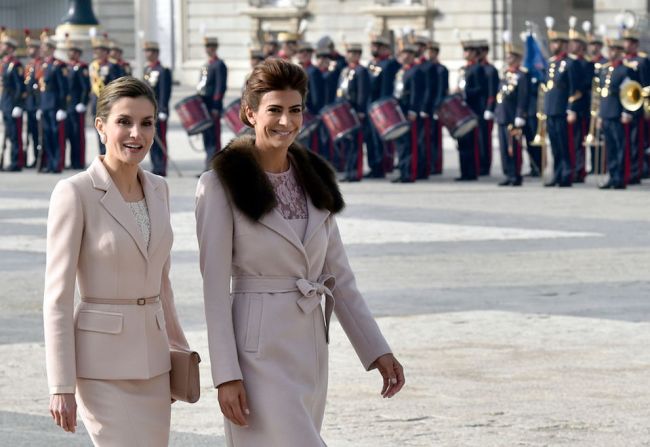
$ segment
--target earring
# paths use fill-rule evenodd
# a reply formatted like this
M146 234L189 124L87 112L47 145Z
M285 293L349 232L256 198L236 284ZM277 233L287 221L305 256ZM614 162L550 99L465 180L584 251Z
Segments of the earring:
M106 141L107 139L105 134L100 134L100 141L102 144L106 144Z

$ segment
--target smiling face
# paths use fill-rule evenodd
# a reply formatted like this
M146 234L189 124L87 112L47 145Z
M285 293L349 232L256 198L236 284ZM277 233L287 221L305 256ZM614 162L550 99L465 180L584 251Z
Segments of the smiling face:
M246 115L250 123L254 126L256 138L256 146L263 150L280 150L288 148L292 144L301 128L303 119L303 111L302 98L299 92L295 90L276 90L265 93L261 98L257 111L246 108Z
M155 122L154 118L155 108L151 101L143 96L133 98L124 96L114 102L106 119L96 118L95 125L99 133L106 136L106 157L116 159L124 164L137 165L145 158L153 142L155 129Z

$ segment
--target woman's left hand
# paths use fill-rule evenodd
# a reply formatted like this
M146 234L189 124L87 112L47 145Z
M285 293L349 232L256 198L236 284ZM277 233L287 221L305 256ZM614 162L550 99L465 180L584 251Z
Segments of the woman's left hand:
M371 369L375 367L378 369L383 379L383 385L381 393L382 397L389 398L393 396L399 392L405 383L404 371L402 366L393 355L389 353L381 356L374 361L371 366Z

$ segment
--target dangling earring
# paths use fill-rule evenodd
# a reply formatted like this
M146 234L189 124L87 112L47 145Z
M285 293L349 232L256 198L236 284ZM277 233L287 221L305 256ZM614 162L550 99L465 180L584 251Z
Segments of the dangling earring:
M100 133L100 141L102 144L106 144L106 139L107 141L106 135L102 133L101 135Z

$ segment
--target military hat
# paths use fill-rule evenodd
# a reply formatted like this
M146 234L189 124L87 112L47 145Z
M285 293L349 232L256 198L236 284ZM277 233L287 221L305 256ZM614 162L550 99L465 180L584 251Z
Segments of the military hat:
M547 34L548 36L549 41L568 41L569 37L568 33L553 30L549 30Z
M123 50L122 46L115 41L110 41L109 48L111 50L123 51Z
M475 44L477 48L485 49L489 49L489 42L486 40L488 39L480 39L475 41Z
M346 46L346 51L349 52L357 52L362 53L362 45L359 43L348 43Z
M49 35L49 31L51 31L47 28L44 28L40 36L41 44L44 44L52 48L57 48L57 43L53 36Z
M380 35L376 35L371 38L371 44L376 44L386 46L390 46L390 41L387 37Z
M568 34L569 40L576 41L578 41L586 43L586 40L584 36L578 31L574 29L570 29Z
M519 56L523 56L524 52L523 46L520 44L511 42L509 43L505 43L505 52L507 53L511 53Z
M334 43L330 36L326 35L322 37L317 41L317 47L321 48L326 48L330 47L334 45Z
M590 44L601 44L601 46L604 42L604 40L602 36L596 34L592 34L587 37L587 43Z
M433 49L439 51L440 47L440 46L439 42L431 40L428 44L427 47L431 49Z
M617 39L607 38L606 41L608 47L611 48L615 48L624 49L624 39Z
M204 36L203 40L204 42L204 46L217 46L219 45L218 38L216 37L212 37Z
M627 40L632 40L636 41L640 40L640 34L638 30L628 28L623 31L622 39Z
M318 47L316 50L316 57L327 57L331 58L331 50L327 47Z
M40 47L40 41L31 37L31 33L29 29L25 29L24 31L25 37L25 43L27 47Z
M299 36L297 33L287 32L280 32L278 35L278 41L282 43L292 42L296 42L299 40Z
M100 37L93 37L91 40L91 45L93 49L97 49L99 48L108 50L109 48L110 50L110 43L107 38L108 37L102 36L98 36Z
M308 42L303 42L305 41L298 43L297 51L300 52L306 51L311 52L315 51L314 50L313 46Z
M12 46L13 48L17 48L18 45L16 40L9 36L3 28L0 38L0 43L1 43Z
M264 44L272 44L276 45L278 44L278 40L272 33L268 32L264 34Z
M410 44L406 44L401 48L400 52L409 52L415 54L417 54L419 50L417 46L418 45Z
M249 58L252 59L264 60L264 56L262 52L259 48L253 48L249 49Z
M143 44L143 50L146 51L159 51L159 46L158 42L154 41L145 41Z
M425 36L417 35L416 35L413 40L415 44L419 45L428 46L431 41L431 39Z
M465 51L466 50L474 49L478 48L478 42L475 40L461 40L461 45Z

